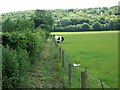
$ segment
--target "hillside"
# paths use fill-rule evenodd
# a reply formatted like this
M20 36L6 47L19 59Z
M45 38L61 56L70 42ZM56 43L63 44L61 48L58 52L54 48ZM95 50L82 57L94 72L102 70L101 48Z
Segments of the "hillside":
M52 28L52 31L68 32L81 31L100 31L105 30L103 31L114 30L118 30L120 29L120 25L119 20L120 22L119 15L120 13L118 12L119 6L115 6L108 8L109 7L94 8L78 9L59 9L51 10L47 10L47 12L50 12L53 20L54 20L54 24ZM2 14L2 20L0 20L0 22L1 22L7 19L8 18L12 19L13 20L21 19L21 18L25 19L29 19L30 20L34 17L35 11L36 10L32 10L28 11L23 11L7 13ZM0 28L2 24L3 23L0 23ZM44 13L43 13L44 15L46 14ZM43 11L45 10L40 10Z
M55 21L54 27L53 31L67 32L82 31L100 31L105 30L103 31L110 30L119 30L120 28L120 24L119 22L120 20L118 16L119 16L119 14L118 10L119 6L115 6L108 8L109 7L95 8L77 9L68 9L64 10L60 9L54 10L51 11L53 15L53 17Z

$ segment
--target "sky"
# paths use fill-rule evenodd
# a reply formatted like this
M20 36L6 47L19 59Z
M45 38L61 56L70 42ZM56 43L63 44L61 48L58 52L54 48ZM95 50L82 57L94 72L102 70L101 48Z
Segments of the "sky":
M10 12L19 11L31 10L40 9L68 9L73 8L73 9L77 8L79 9L83 8L100 7L109 7L113 6L118 5L118 3L120 0L0 0L0 13Z

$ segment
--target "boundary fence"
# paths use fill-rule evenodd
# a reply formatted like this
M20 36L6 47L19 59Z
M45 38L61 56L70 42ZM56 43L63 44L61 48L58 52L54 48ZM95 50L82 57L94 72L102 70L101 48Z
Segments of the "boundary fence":
M59 55L61 61L61 65L63 69L65 78L65 84L66 82L70 89L71 87L76 88L73 86L76 86L78 88L87 88L85 89L90 88L96 88L92 85L95 84L96 87L101 88L103 89L101 90L104 90L106 88L112 88L114 90L114 89L106 84L102 81L98 79L94 78L94 76L88 72L87 68L80 66L82 65L77 65L76 63L76 66L70 62L70 58L66 57L64 50L54 41L55 45L58 49ZM78 72L79 69L79 74L75 72ZM95 83L90 83L93 82Z

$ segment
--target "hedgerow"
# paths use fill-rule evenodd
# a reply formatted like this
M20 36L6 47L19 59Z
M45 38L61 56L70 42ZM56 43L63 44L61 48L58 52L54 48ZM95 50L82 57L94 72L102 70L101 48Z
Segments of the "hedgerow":
M2 36L2 44L3 62L2 67L3 67L2 71L3 71L2 77L3 75L2 81L3 85L3 88L19 88L24 87L24 88L28 86L27 81L27 71L29 71L29 68L34 67L36 60L40 60L40 54L46 40L49 36L51 29L52 31L53 20L50 14L50 12L43 10L36 10L35 13L29 13L29 16L26 12L25 14L26 11L23 13L18 12L2 14ZM1 27L1 23L0 25Z
M2 41L3 49L2 47L3 53L3 84L3 88L10 88L23 87L27 87L26 77L28 71L30 66L34 64L36 60L40 59L39 55L41 51L45 41L46 37L44 32L39 30L29 30L22 32L10 32L12 33L7 32L3 33L2 36ZM26 83L22 83L25 82L26 82Z

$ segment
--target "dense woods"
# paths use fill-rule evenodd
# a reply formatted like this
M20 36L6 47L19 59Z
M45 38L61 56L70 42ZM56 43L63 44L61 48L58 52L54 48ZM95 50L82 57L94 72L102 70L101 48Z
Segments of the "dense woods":
M120 28L120 22L119 24L120 19L118 17L119 14L117 5L113 7L107 8L108 7L98 8L78 9L73 9L63 10L59 9L55 10L39 10L23 11L6 13L2 14L2 19L0 19L0 31L2 31L2 52L3 56L2 61L2 70L3 88L10 88L23 87L27 87L27 72L32 65L40 58L39 54L41 53L42 49L47 38L48 38L51 31L61 32L82 31L92 31L113 30L119 30Z
M65 32L68 31L66 32L74 31L72 32L77 31L101 31L106 30L104 31L109 30L118 30L120 29L120 25L119 21L120 22L118 9L119 7L117 6L112 7L108 8L109 7L96 8L80 9L72 9L62 10L60 9L56 10L52 10L53 16L55 20L55 23L53 31L60 31Z

